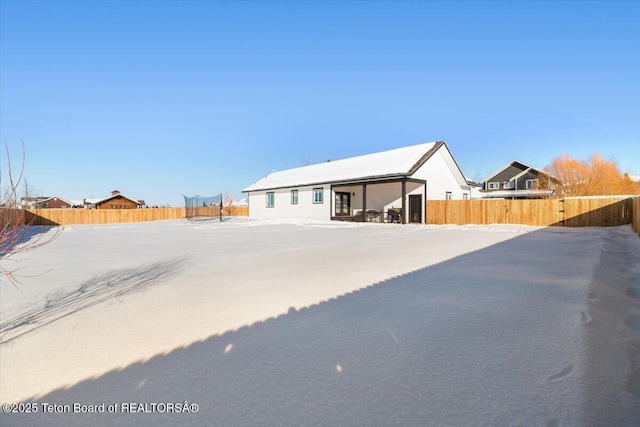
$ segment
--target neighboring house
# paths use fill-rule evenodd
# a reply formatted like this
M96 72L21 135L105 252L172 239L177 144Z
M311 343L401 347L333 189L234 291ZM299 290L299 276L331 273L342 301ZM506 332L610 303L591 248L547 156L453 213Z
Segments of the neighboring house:
M482 183L478 183L473 180L469 178L466 178L467 182L470 187L470 199L478 199L482 198L482 189L483 185Z
M20 208L27 209L59 208L70 208L71 204L63 198L57 197L49 197L39 196L37 197L22 197L20 203Z
M35 203L36 209L40 209L47 208L45 209L60 208L71 208L73 204L60 197L49 197L40 200Z
M103 199L90 198L86 198L81 202L81 206L85 208L86 209L94 209L96 208L96 204Z
M552 196L560 182L559 180L548 173L530 166L520 161L513 161L502 168L485 179L482 186L482 198L534 199L544 198L548 198Z
M48 198L49 197L45 197L39 196L41 197L21 197L20 204L19 208L24 209L34 209L36 208L36 204Z
M422 144L272 173L242 190L248 195L249 217L269 218L330 219L364 221L390 221L424 223L426 200L469 199L470 187L448 148L444 142L431 142Z
M243 198L239 200L232 200L228 202L228 205L231 206L248 206L248 202L247 198Z
M144 207L144 200L134 200L123 195L117 190L113 190L111 196L103 199L84 199L83 203L85 208L94 209L134 209Z

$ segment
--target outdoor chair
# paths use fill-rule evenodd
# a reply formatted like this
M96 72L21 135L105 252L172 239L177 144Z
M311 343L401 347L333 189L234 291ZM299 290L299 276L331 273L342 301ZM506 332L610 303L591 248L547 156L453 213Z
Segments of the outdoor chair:
M387 222L390 223L400 223L401 213L401 209L397 208L389 208L387 214Z

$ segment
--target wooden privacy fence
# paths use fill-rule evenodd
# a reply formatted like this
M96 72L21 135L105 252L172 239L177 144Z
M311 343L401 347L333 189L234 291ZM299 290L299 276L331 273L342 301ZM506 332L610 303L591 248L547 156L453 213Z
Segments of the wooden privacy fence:
M633 201L632 212L632 225L635 232L639 235L640 235L640 197L636 197Z
M640 235L640 197L630 198L576 198L541 200L455 200L449 201L435 200L426 202L426 224L519 224L539 226L562 225L573 227L586 226L613 226L631 223L635 232ZM59 225L86 224L104 224L124 222L137 222L185 218L185 208L175 208L123 209L51 209L25 210L0 208L0 228L6 224ZM224 216L248 216L248 206L224 207Z
M564 225L570 227L597 226L618 226L632 223L632 216L633 198L568 198L564 199Z
M185 207L177 208L120 209L40 209L34 210L2 209L7 212L0 216L0 222L5 218L20 218L20 220L13 220L14 223L18 223L34 225L62 225L85 224L102 224L136 222L178 219L185 218ZM248 216L248 206L232 206L223 208L223 216ZM220 212L216 210L216 215Z
M6 226L13 227L11 226L21 225L30 222L27 220L28 216L28 212L20 209L0 208L0 230L3 230Z
M571 227L594 226L614 226L632 223L633 218L640 216L640 198L636 197L610 197L605 198L576 198L537 200L472 200L426 201L426 212L427 224L456 224L460 225L469 224L520 224L538 226L566 226ZM636 215L632 214L635 206Z
M563 217L560 212L562 205L559 200L439 200L435 201L427 201L426 216L428 224L509 224L516 223L532 225L561 225Z

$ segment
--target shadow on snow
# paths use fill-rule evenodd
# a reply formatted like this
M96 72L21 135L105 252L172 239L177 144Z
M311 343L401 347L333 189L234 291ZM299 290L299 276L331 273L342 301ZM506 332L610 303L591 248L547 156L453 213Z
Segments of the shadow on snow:
M115 270L89 279L73 290L69 291L58 290L47 295L45 305L40 305L21 313L17 316L7 319L3 318L0 324L0 345L5 345L62 318L72 315L97 304L147 289L173 277L185 270L190 262L190 257L177 257L171 259L132 268Z
M89 404L193 402L199 404L199 413L161 413L115 414L3 414L7 426L23 422L68 425L205 425L244 426L267 425L381 425L463 425L476 424L513 425L525 420L532 424L557 423L569 416L569 423L581 424L582 395L598 394L587 381L581 383L575 373L585 369L578 361L572 361L576 348L565 344L587 332L580 323L580 311L587 301L592 268L586 255L595 249L579 244L586 234L566 233L567 246L555 236L551 246L545 236L559 231L552 229L532 232L438 264L414 271L300 310L291 309L286 314L208 338L49 393L33 401L70 405L74 402ZM179 259L167 264L144 267L141 272L127 271L94 279L71 295L51 296L55 308L31 314L21 322L57 311L79 299L91 304L118 295L114 287L124 279L123 293L135 291L179 270L186 261ZM547 267L561 263L583 267L584 281L576 283L575 271ZM574 399L568 397L562 381L571 381ZM606 414L614 417L617 409L615 401ZM553 324L572 326L568 328L548 329ZM184 319L184 327L189 328L189 319Z
M7 231L10 236L5 243L0 244L0 259L11 253L13 248L26 244L30 242L45 243L48 241L40 241L54 227L50 226L15 226L17 227L12 227Z

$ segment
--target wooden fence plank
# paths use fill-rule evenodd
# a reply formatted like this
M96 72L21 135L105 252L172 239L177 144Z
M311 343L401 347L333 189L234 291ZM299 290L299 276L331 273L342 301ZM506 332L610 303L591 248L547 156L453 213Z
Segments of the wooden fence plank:
M631 223L635 232L640 235L640 197L612 198L576 198L541 200L432 200L426 201L426 224L480 224L521 224L538 226L563 225L572 227L593 226L617 226ZM0 223L31 223L38 225L105 224L121 222L136 222L176 219L185 218L185 208L113 209L44 209L23 211L3 208L0 212ZM248 216L248 206L224 207L224 216Z
M637 197L633 199L632 206L632 225L635 232L640 236L640 197Z
M582 226L614 226L628 224L632 222L634 203L639 204L636 200L640 199L612 197L610 198L579 198L532 200L431 200L426 202L427 217L426 224L479 224L483 225L494 224L520 224L538 226L557 226L562 225L575 227Z
M165 220L185 218L185 208L182 207L178 208L159 208L137 209L48 209L26 210L31 215L35 215L34 225L63 225L86 224L103 224ZM232 206L230 207L224 207L223 216L248 216L248 206ZM214 217L219 215L219 207L214 211L205 213L215 213Z
M633 198L565 198L565 226L573 227L596 226L616 226L628 224L632 222L632 210Z

